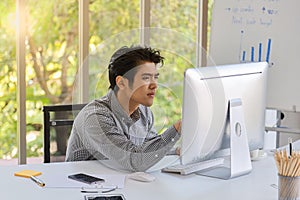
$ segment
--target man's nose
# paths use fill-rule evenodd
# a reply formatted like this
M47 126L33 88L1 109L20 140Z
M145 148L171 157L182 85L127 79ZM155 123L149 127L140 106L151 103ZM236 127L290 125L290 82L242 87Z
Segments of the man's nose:
M152 89L156 89L158 87L158 83L157 80L152 79L149 85L149 88Z

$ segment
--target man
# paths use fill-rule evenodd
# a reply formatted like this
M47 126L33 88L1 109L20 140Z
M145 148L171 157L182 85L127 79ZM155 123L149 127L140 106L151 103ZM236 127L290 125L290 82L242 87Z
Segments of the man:
M68 145L66 161L72 161L98 159L108 159L119 165L124 169L132 171L145 171L163 158L180 138L181 121L180 120L170 127L163 133L158 135L154 127L154 119L150 107L153 103L157 88L157 81L159 74L157 70L158 66L163 64L163 58L157 50L147 47L135 46L137 47L122 47L114 53L108 66L109 72L110 89L106 95L100 99L94 100L81 110L75 120Z

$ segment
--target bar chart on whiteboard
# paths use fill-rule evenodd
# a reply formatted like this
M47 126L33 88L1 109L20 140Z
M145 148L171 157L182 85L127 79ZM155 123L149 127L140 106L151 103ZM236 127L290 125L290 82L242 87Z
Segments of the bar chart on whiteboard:
M250 46L245 46L243 42L245 31L243 30L241 30L240 45L239 56L239 60L241 63L246 62L260 62L264 61L269 62L270 58L271 48L272 39L270 38L269 37L267 41L258 41L258 43Z
M269 67L267 103L267 107L288 111L300 112L300 65L299 60L300 36L300 28L299 24L300 18L300 13L298 9L300 6L300 0L215 0L213 6L208 58L208 65L218 65L251 62L258 62L265 61L269 63Z

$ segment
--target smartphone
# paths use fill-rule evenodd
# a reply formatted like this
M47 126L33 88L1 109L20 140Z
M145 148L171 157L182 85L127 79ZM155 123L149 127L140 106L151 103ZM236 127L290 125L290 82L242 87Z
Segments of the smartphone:
M85 196L85 200L125 200L125 197L121 194L95 194L93 195L89 195Z
M104 182L105 180L101 178L97 177L82 173L76 173L78 174L69 175L68 178L78 181L89 184L95 184L100 182Z

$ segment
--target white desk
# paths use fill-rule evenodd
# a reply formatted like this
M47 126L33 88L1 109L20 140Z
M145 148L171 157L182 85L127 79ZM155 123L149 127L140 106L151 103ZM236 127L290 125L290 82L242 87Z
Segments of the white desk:
M169 199L176 200L196 200L200 199L215 200L225 199L228 200L260 200L277 199L277 190L270 186L272 184L277 184L277 171L273 157L271 155L266 158L261 160L252 162L253 166L253 171L248 175L229 180L224 180L195 175L182 176L176 174L162 173L158 171L152 173L156 178L155 182L147 183L139 182L129 179L125 179L125 188L119 189L111 193L123 193L127 200L165 200ZM106 168L97 161L85 161L83 162L39 164L31 165L9 166L0 166L0 179L1 199L15 200L19 199L34 200L38 200L42 198L43 200L52 199L61 200L65 199L72 200L84 200L83 195L79 189L45 188L41 188L31 181L27 179L14 176L14 172L26 169L41 171L43 174L38 177L48 183L45 179L46 175L54 175L63 174L67 175L76 172L84 172L92 174L121 174L123 173Z

